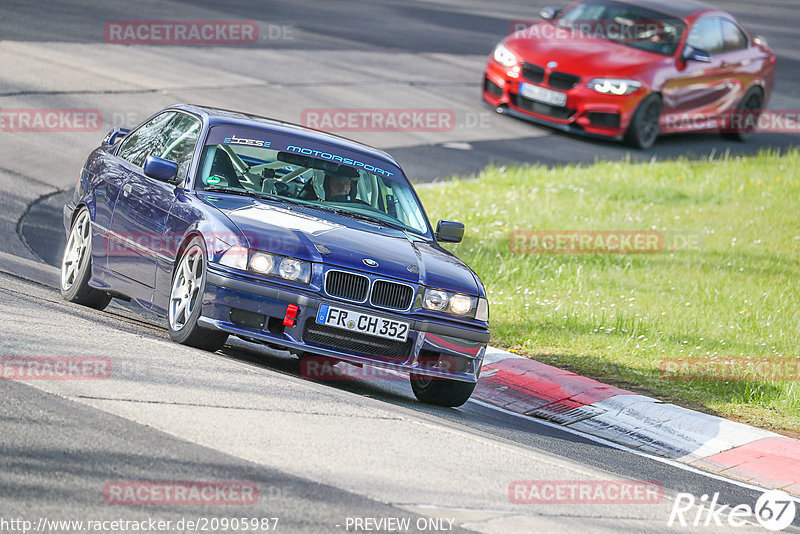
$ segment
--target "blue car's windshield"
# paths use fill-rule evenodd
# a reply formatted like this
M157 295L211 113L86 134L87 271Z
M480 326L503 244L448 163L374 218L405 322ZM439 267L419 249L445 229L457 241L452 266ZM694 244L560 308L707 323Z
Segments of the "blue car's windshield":
M308 148L295 140L287 143L285 137L252 130L233 130L229 127L216 127L211 130L200 161L195 189L226 189L238 194L268 195L323 208L355 217L371 219L425 236L429 235L427 220L409 183L395 167L381 168L368 157L356 159L352 152L342 150L343 156L328 147L325 151Z
M638 49L669 56L675 53L687 25L680 19L648 9L612 0L586 0L559 16L557 22L560 26L575 29L585 35L616 42Z

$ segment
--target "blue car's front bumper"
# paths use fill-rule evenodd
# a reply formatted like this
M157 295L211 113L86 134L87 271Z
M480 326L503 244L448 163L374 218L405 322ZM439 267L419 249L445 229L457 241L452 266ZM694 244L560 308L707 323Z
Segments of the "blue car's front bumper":
M489 338L489 330L416 318L412 315L387 313L367 306L341 302L323 297L311 291L283 288L277 284L248 280L231 273L215 269L213 263L208 270L200 326L217 329L248 338L279 346L294 352L307 352L358 364L373 364L406 372L467 382L476 382ZM403 343L317 324L316 316L321 303L410 323L407 341ZM299 309L291 326L283 324L289 304L297 305Z

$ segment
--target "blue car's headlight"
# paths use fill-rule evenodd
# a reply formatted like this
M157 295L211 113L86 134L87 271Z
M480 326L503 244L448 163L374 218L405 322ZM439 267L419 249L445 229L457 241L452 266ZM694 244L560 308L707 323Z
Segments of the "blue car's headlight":
M229 248L221 257L219 263L228 267L248 271L259 274L307 284L310 282L311 268L310 262L290 257L273 254L261 251L255 251L239 246Z
M255 252L250 256L249 267L250 270L260 274L272 274L275 264L275 258L270 254L259 252Z
M219 263L225 266L236 269L243 270L247 269L249 249L239 246L233 246L224 252L220 258Z
M426 288L422 303L424 308L431 311L439 311L463 317L473 317L479 320L488 321L488 303L485 299L438 289Z
M642 84L636 80L624 79L600 78L591 80L588 84L588 87L601 94L608 94L620 96L632 94L641 88Z
M280 262L278 266L278 272L279 276L285 279L299 282L308 283L310 278L310 264L307 262L293 258L288 257L284 257Z

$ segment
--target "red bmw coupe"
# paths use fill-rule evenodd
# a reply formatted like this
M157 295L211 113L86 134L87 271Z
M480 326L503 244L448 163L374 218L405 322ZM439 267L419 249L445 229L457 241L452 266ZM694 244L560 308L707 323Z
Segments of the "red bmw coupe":
M651 148L660 132L718 131L729 137L744 140L754 129L747 120L731 120L744 115L757 116L768 102L774 85L775 55L762 38L751 36L732 15L690 0L579 0L565 9L548 8L542 11L543 22L519 29L498 44L489 58L483 81L483 99L499 112L580 134L625 140L636 148Z

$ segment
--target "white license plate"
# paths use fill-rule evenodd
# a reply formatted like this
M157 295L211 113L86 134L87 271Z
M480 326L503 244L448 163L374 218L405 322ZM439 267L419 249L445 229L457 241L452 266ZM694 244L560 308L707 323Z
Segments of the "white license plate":
M555 91L538 86L524 83L521 83L519 90L519 94L529 99L559 107L565 106L567 101L567 95L561 92Z
M316 323L351 331L402 342L406 341L409 329L409 323L366 314L355 311L333 307L322 303L317 314Z

